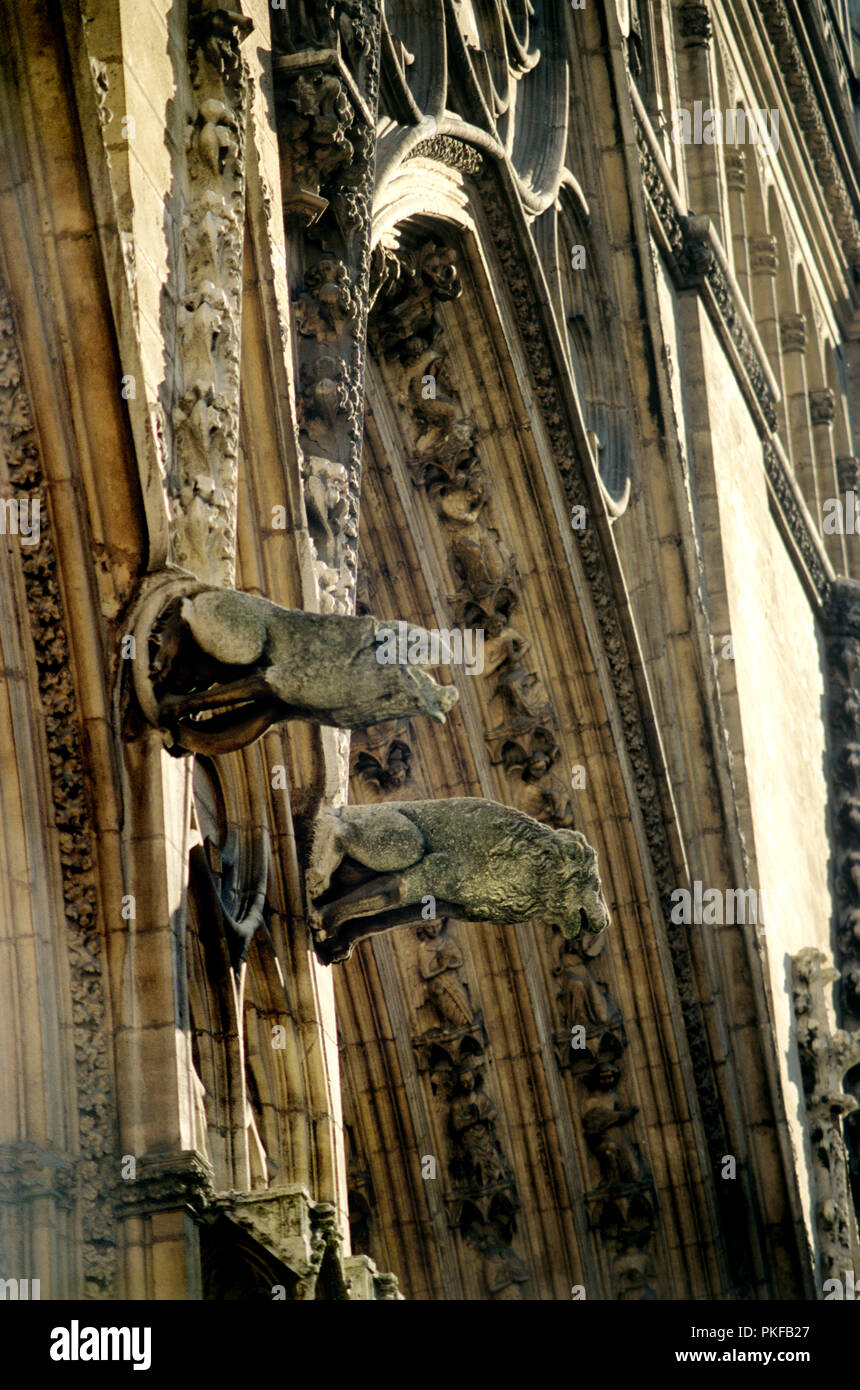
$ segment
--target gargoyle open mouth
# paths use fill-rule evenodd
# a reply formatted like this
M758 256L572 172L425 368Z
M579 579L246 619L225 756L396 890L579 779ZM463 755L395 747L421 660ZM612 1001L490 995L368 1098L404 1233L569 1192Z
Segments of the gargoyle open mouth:
M276 698L260 672L249 674L246 667L222 664L202 650L183 621L181 613L182 599L176 598L167 604L149 635L149 656L152 690L159 727L171 737L178 751L212 755L233 751L251 742L286 715L286 706Z
M164 734L169 751L212 755L234 751L254 741L272 724L293 719L340 728L360 728L393 717L423 714L442 722L458 696L455 687L438 685L418 664L393 665L380 660L378 632L384 625L370 615L337 615L285 609L258 595L174 579L152 591L139 608L135 627L134 688L143 716ZM410 629L426 639L424 629Z
M286 718L288 708L274 697L260 678L245 678L233 682L215 683L205 690L183 694L168 694L158 702L159 723L184 750L201 754L225 753L242 747L257 738L274 723Z

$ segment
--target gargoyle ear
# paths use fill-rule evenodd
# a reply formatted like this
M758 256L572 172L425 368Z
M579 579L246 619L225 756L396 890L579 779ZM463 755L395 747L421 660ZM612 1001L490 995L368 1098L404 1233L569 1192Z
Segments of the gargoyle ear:
M591 847L585 837L581 832L560 827L555 833L561 838L563 852L568 861L572 861L578 864L583 861L585 851L589 851Z
M236 666L251 665L259 659L265 648L268 634L263 616L257 611L254 596L231 590L212 589L183 600L181 610L182 619L187 623L198 646L210 656L223 664Z
M417 689L426 714L436 722L444 724L446 720L445 716L459 699L459 693L455 687L439 685L419 668L414 668L405 673Z

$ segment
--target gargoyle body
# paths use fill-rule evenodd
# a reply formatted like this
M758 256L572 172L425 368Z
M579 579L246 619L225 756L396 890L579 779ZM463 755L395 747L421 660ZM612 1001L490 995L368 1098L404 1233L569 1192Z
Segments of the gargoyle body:
M361 728L394 718L427 715L441 723L458 696L455 687L438 685L417 663L387 664L378 660L378 631L392 628L373 617L324 614L287 610L257 595L178 581L153 593L140 611L135 629L134 688L145 716L161 730L171 750L212 755L232 751L255 740L272 724L290 718L343 728ZM429 643L416 643L410 650L430 651Z
M609 915L599 879L596 853L579 832L549 827L512 808L478 798L453 798L434 801L337 807L323 811L316 824L307 879L320 955L327 961L348 959L355 942L392 926L421 922L428 914L505 924L535 920L559 927L569 941L584 931L597 935L608 926Z

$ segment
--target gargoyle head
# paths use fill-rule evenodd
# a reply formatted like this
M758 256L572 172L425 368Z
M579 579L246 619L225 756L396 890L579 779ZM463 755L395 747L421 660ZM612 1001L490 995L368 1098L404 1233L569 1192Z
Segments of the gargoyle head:
M271 724L290 718L344 728L361 728L393 718L425 714L441 722L458 697L455 687L438 685L417 663L387 665L380 659L381 631L392 628L372 617L313 613L284 609L259 596L228 589L211 588L191 582L172 584L157 592L143 605L135 631L134 687L143 712L175 750L212 755L232 751L256 740ZM429 641L410 649L429 652Z
M593 937L599 937L609 925L610 915L602 890L596 852L580 832L567 829L559 829L555 832L564 863L562 875L561 910L553 924L559 927L567 940L572 941L579 937L581 932L589 933ZM594 945L589 944L588 955L595 954Z

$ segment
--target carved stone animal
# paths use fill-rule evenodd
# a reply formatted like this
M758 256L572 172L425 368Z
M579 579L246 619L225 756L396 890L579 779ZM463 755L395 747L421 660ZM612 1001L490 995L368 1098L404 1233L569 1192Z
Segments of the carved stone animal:
M134 686L142 711L177 750L211 755L231 751L250 743L276 721L296 719L343 728L361 728L395 718L424 714L441 723L458 697L454 686L440 686L415 663L386 664L377 660L377 632L392 628L371 616L348 616L287 610L257 595L177 581L151 595L141 610L135 630ZM422 650L429 653L429 633L414 629L428 639Z
M477 798L449 799L342 807L324 810L316 823L307 883L322 940L320 952L324 959L347 959L356 940L394 925L421 920L423 908L433 899L432 914L505 924L534 920L559 927L569 941L584 931L596 934L608 927L609 915L598 874L596 853L579 832L552 828L500 803Z

